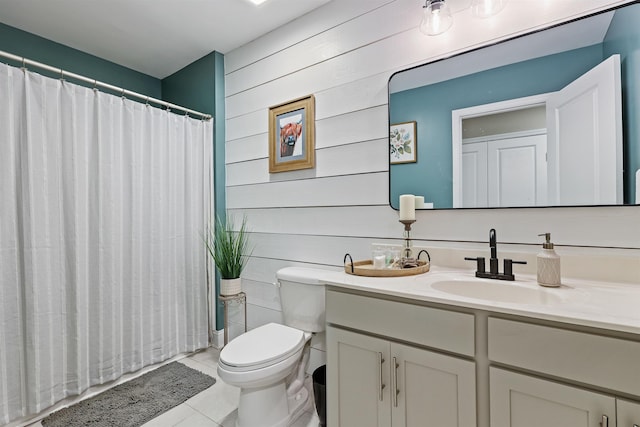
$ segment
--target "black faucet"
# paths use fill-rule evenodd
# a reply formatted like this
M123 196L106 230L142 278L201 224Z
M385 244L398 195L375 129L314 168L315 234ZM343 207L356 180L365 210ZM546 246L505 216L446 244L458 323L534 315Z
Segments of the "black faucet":
M498 263L497 252L496 233L495 229L491 228L489 232L490 257L490 274L498 274Z
M475 275L476 277L512 281L516 279L513 273L513 264L526 264L526 261L514 261L510 259L504 259L504 269L503 273L499 273L498 266L496 230L492 228L489 233L490 258L489 263L489 272L485 272L485 257L479 257L473 258L469 257L465 257L465 260L476 261L477 267Z

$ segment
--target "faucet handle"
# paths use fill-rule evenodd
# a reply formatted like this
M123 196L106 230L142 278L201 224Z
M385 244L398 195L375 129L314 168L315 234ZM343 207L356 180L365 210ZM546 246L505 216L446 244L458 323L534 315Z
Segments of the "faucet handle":
M476 273L484 273L485 271L485 258L483 257L466 257L463 259L470 261L476 261L477 266L476 269Z
M504 273L502 273L506 276L513 276L513 272L512 265L515 264L527 264L527 262L525 261L514 261L510 259L504 259Z

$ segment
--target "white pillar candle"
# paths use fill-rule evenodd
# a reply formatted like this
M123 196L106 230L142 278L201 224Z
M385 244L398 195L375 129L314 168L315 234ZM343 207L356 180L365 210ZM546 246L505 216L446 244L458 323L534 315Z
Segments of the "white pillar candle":
M415 200L414 195L406 194L404 195L400 195L400 213L399 211L400 220L415 220Z
M415 196L415 208L417 209L421 209L425 208L424 196Z

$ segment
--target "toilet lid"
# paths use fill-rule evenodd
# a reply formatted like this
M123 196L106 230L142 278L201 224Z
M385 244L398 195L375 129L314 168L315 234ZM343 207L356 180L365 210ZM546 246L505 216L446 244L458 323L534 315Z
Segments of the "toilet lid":
M232 340L220 353L220 361L228 367L234 367L239 369L258 368L276 363L287 358L302 348L306 342L303 331L280 324L270 323L252 330Z

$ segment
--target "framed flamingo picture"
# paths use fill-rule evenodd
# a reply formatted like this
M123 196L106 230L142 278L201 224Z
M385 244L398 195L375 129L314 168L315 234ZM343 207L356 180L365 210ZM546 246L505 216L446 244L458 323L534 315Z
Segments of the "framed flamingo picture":
M276 106L270 107L269 112L269 172L272 173L312 168L315 166L315 100L313 94Z
M390 125L390 163L393 164L412 163L417 161L417 141L416 122L414 121L394 124Z

